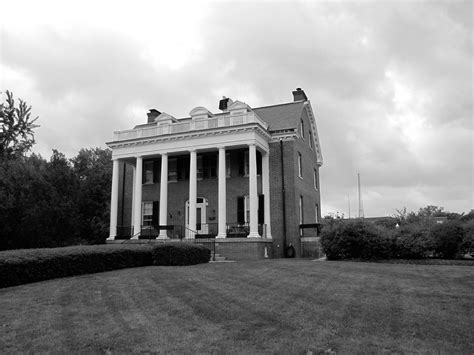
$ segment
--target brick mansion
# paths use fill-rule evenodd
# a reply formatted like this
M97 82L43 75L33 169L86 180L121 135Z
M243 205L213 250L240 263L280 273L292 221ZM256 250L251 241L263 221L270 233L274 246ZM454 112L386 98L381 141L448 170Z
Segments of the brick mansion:
M323 162L314 113L311 104L303 90L299 88L292 92L294 101L261 107L252 107L241 101L224 98L218 101L219 112L213 113L205 107L197 107L191 110L188 117L178 118L155 109L149 110L147 122L128 130L115 132L114 140L106 144L112 149L113 169L109 243L130 240L153 239L157 242L201 238L214 238L220 248L236 258L284 257L290 247L297 256L311 256L313 248L317 247L321 206L319 172Z

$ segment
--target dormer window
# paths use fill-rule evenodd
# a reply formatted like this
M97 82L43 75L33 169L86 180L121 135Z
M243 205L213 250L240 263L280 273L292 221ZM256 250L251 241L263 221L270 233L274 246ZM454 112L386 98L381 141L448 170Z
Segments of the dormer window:
M246 112L252 111L250 107L246 104L237 100L238 101L233 102L228 108L228 112L229 111L231 115L244 115L248 113Z
M155 121L159 126L168 124L177 123L178 121L176 118L166 113L162 113L157 117L156 116Z
M199 120L208 119L215 116L207 109L205 107L199 106L190 111L190 113L189 113L193 121L194 120Z

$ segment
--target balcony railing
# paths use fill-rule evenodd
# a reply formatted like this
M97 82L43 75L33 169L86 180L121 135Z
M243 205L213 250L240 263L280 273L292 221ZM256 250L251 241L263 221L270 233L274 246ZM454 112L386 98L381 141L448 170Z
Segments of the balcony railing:
M154 126L114 132L115 141L121 141L125 140L158 136L169 134L177 134L192 131L229 127L242 125L252 123L257 123L267 130L268 126L266 122L253 112L248 112L247 114L241 115L230 115L209 118L207 119L199 119L191 121L171 123L172 124L163 124Z

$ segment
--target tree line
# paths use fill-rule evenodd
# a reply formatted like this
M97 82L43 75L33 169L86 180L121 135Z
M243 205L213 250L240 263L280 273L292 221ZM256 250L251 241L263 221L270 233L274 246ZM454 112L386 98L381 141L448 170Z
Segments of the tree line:
M31 118L31 107L21 100L16 104L12 93L6 91L6 102L0 104L0 250L24 248L54 247L77 244L103 243L108 235L110 194L112 164L110 150L98 148L81 149L75 157L69 159L56 149L48 160L37 154L26 155L34 144L34 129L38 127L36 123L37 118Z

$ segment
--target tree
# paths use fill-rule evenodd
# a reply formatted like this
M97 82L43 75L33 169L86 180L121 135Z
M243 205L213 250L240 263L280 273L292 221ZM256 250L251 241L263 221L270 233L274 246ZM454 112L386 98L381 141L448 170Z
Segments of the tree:
M34 129L40 126L34 124L38 117L31 119L31 106L28 106L25 101L19 99L19 103L18 107L15 107L15 101L13 98L13 93L7 90L6 93L7 98L5 103L0 104L0 159L20 156L29 151L35 142L34 137Z
M75 174L78 180L79 186L76 204L79 211L80 222L78 227L81 238L89 243L103 243L108 235L109 221L110 197L110 191L112 170L111 151L107 149L94 148L96 149L81 149L77 156L71 160Z

